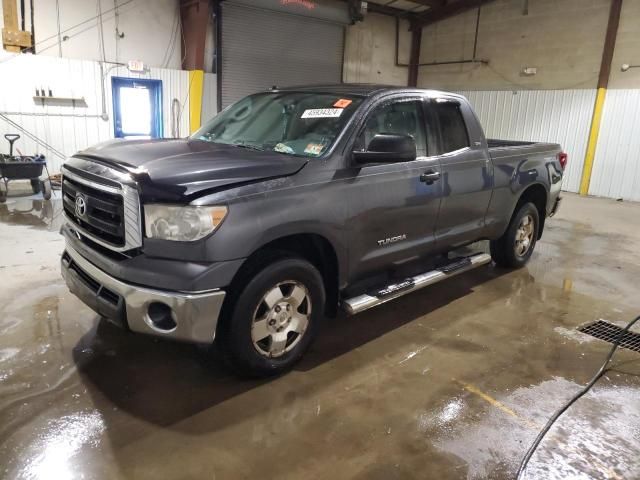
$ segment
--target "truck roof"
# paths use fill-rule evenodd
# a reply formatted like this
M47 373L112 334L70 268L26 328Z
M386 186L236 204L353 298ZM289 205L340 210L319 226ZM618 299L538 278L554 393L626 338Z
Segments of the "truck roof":
M432 95L445 94L452 95L448 92L429 89L422 89L414 87L407 87L379 84L355 83L345 83L343 84L327 84L280 87L275 87L271 90L284 91L299 91L338 94L368 97L382 93L393 92L414 92L418 91L423 92L428 92Z

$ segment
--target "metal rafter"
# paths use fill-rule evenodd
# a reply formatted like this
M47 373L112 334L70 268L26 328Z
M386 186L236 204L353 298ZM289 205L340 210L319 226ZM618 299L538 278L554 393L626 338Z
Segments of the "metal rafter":
M372 13L377 13L392 16L401 17L405 17L409 18L415 14L405 10L382 4L372 2L368 2L368 6L367 10Z
M439 8L432 8L422 14L418 14L415 24L418 27L423 27L443 20L450 17L458 15L472 9L478 8L480 6L489 3L494 0L458 0L456 1L452 1Z
M414 3L432 8L439 8L445 6L447 2L446 0L408 0Z

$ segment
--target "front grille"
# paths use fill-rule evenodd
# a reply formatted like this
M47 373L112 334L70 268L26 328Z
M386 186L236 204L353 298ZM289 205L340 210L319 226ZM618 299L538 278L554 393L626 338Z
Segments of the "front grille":
M597 338L613 344L618 341L620 347L635 351L640 353L640 334L634 332L626 331L622 328L618 326L602 320L597 321L578 328L578 330Z
M68 217L75 223L93 235L115 246L122 247L125 243L124 220L124 209L123 196L97 189L67 177L63 177L62 188L64 209ZM85 215L79 215L76 208L76 200L79 195L85 200Z
M113 252L122 252L129 251L142 246L142 235L140 213L139 195L136 186L131 178L121 184L107 178L98 182L92 177L80 173L79 169L63 166L62 191L64 213L73 228L87 240L99 245ZM106 167L101 167L105 176L109 177L115 175L112 170ZM117 172L119 176L123 176L121 172Z

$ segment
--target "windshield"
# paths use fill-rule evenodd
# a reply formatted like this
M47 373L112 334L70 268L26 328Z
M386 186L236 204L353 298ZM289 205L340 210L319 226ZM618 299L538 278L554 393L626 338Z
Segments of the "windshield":
M227 144L265 151L273 151L286 154L313 157L318 157L328 150L343 127L361 102L363 98L351 96L296 92L276 92L251 95L237 102L212 119L190 138L217 143Z

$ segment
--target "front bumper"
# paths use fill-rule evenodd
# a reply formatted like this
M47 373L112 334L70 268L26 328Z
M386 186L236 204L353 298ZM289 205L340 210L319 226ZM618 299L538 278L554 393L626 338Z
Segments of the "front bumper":
M218 289L201 292L183 292L152 289L126 283L111 276L94 265L80 254L67 242L66 249L61 260L62 275L72 293L99 314L135 332L142 333L184 341L202 343L210 343L214 340L217 323L225 296L225 292ZM169 326L165 323L153 321L148 308L153 304L162 304L170 308L171 321Z

